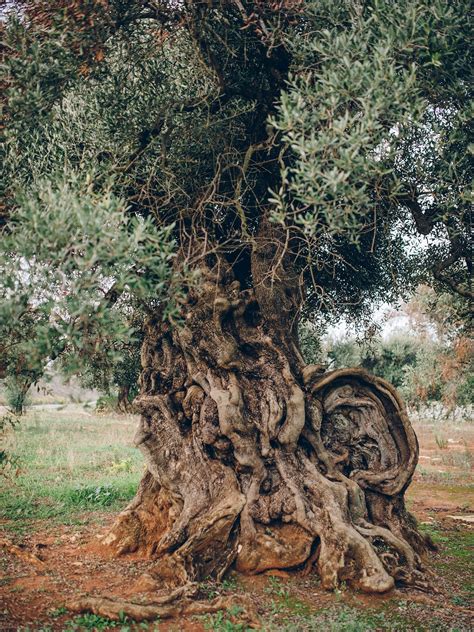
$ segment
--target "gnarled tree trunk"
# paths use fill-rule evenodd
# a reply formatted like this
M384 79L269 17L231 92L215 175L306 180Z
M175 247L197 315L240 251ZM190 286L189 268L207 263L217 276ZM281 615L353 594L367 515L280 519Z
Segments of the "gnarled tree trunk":
M316 568L324 587L332 588L345 579L364 591L385 592L397 581L422 584L423 578L420 557L426 546L404 504L404 492L411 479L418 457L417 441L395 388L357 368L324 373L318 366L305 366L298 349L295 331L296 280L280 264L279 273L267 279L269 253L263 247L252 256L253 288L243 289L229 266L219 264L205 270L200 287L189 295L184 325L171 330L157 318L148 321L142 355L141 396L135 401L142 417L134 440L145 456L147 470L134 501L121 515L105 541L121 553L138 551L156 558L159 576L178 583L212 576L220 578L233 563L239 571L257 573L270 569Z

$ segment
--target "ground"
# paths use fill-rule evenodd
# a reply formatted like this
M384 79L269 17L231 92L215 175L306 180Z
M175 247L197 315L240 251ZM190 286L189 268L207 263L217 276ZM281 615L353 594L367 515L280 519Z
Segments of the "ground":
M474 443L474 424L464 421L422 421L414 424L421 446L420 459L414 481L407 494L408 505L421 524L420 528L439 545L439 551L431 556L431 566L437 575L434 585L439 592L427 593L401 588L381 596L368 596L343 588L335 593L323 592L316 577L281 573L247 577L232 573L219 585L208 582L200 586L201 598L211 600L220 595L228 596L236 605L215 614L138 624L128 620L115 622L89 614L73 614L64 605L80 594L126 598L139 602L153 599L146 582L140 579L153 562L127 558L113 559L107 556L97 536L105 532L119 510L133 496L143 469L141 454L130 445L136 419L130 416L98 415L86 407L77 405L45 410L30 410L17 429L7 435L6 450L16 460L10 468L10 476L1 481L0 502L0 604L0 630L140 630L213 630L227 632L247 630L251 626L270 631L301 631L305 630L359 632L370 630L420 630L473 630L474 612L472 608L474 557L474 524L468 521L474 511L474 488L472 474ZM241 604L254 615L250 623Z

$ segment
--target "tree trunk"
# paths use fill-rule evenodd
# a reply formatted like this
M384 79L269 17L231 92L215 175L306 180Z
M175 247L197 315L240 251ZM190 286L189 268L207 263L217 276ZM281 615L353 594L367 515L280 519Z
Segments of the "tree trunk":
M203 274L201 285L189 297L183 326L171 330L157 318L148 321L142 353L141 395L135 400L142 417L134 440L145 456L147 469L133 503L122 513L105 541L119 553L136 552L157 558L157 575L175 584L211 577L221 578L231 565L245 573L259 573L268 569L313 569L319 573L323 587L333 588L345 580L367 592L384 592L393 587L395 581L422 585L423 579L421 558L427 546L404 504L404 492L412 477L418 454L417 440L395 388L357 368L324 373L318 366L305 365L296 345L294 308L297 284L287 275L266 279L264 261L269 252L260 252L252 258L254 289L242 289L229 268Z
M117 408L119 412L126 413L130 412L130 399L129 401L130 387L127 385L120 385L118 390L117 401Z

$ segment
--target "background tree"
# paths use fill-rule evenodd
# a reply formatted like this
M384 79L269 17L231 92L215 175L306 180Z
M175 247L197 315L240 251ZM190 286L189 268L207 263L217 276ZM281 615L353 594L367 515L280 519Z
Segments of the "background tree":
M364 318L377 300L391 301L423 279L465 298L471 297L468 199L469 29L467 2L369 0L364 2L315 0L201 2L93 0L65 0L59 3L18 1L4 27L6 78L6 165L8 181L1 260L6 340L14 338L24 317L40 314L42 324L31 341L45 359L69 349L82 363L93 354L105 354L132 335L128 313L138 309L144 318L139 406L142 416L135 440L145 456L147 470L135 500L122 515L106 541L119 552L142 551L160 559L156 572L182 582L210 575L220 577L232 563L247 572L315 565L325 588L346 579L366 591L388 591L395 581L424 584L422 555L427 545L404 507L403 496L417 461L417 442L396 391L389 384L357 369L324 374L322 366L305 364L297 342L299 316Z
M104 354L100 353L87 357L86 367L80 375L82 385L87 388L96 389L105 395L97 401L97 408L110 406L111 397L114 406L120 412L128 413L133 411L132 401L138 395L139 379L141 366L140 359L140 352L143 340L141 334L143 323L136 321L129 324L133 327L134 334L130 340L121 340L113 346L113 353ZM72 371L67 358L63 365L67 375Z

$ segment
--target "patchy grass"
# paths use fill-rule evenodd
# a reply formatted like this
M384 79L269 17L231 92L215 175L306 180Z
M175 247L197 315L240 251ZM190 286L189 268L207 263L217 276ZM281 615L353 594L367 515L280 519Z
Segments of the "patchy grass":
M245 623L239 622L238 619L242 612L242 608L235 606L225 611L220 611L213 615L209 615L202 618L205 630L211 630L214 632L252 632L252 629Z
M8 436L6 451L15 458L17 466L16 473L5 481L0 492L0 517L14 522L10 527L21 529L25 522L38 519L57 519L66 523L85 510L117 510L133 497L143 470L142 456L131 444L135 422L134 418L91 415L79 407L75 407L71 410L30 411L15 431Z
M421 628L416 628L395 612L388 614L380 610L356 608L344 605L338 605L324 610L303 615L297 612L296 616L289 615L286 621L273 625L268 630L282 632L311 632L316 631L341 632L394 631L392 632L413 631Z
M191 619L137 624L130 620L114 621L91 614L74 615L63 606L68 595L86 592L120 596L153 561L105 560L87 548L98 532L97 523L112 521L114 512L122 508L134 494L143 470L142 454L131 445L136 420L131 417L93 414L82 406L68 406L61 410L29 411L18 428L10 433L5 448L15 459L16 475L2 481L0 492L0 514L4 528L17 530L12 538L33 550L37 543L45 548L36 549L48 563L48 573L40 577L14 557L0 558L0 570L4 571L0 584L0 591L5 597L8 608L0 612L0 629L13 629L25 632L79 632L85 630L135 630L243 632L250 629L238 606L215 614ZM474 601L474 534L471 527L450 521L449 514L473 512L472 458L474 443L474 426L465 423L457 427L417 425L422 457L407 499L410 508L422 523L420 528L441 547L429 560L444 594L426 594L400 588L387 595L369 596L342 588L332 593L322 590L317 575L284 577L260 576L249 578L232 573L220 583L205 581L200 586L203 597L211 599L221 595L251 600L264 632L352 632L379 631L462 632L472 629L471 605ZM436 435L441 435L446 440L439 445ZM2 628L11 619L16 626Z

